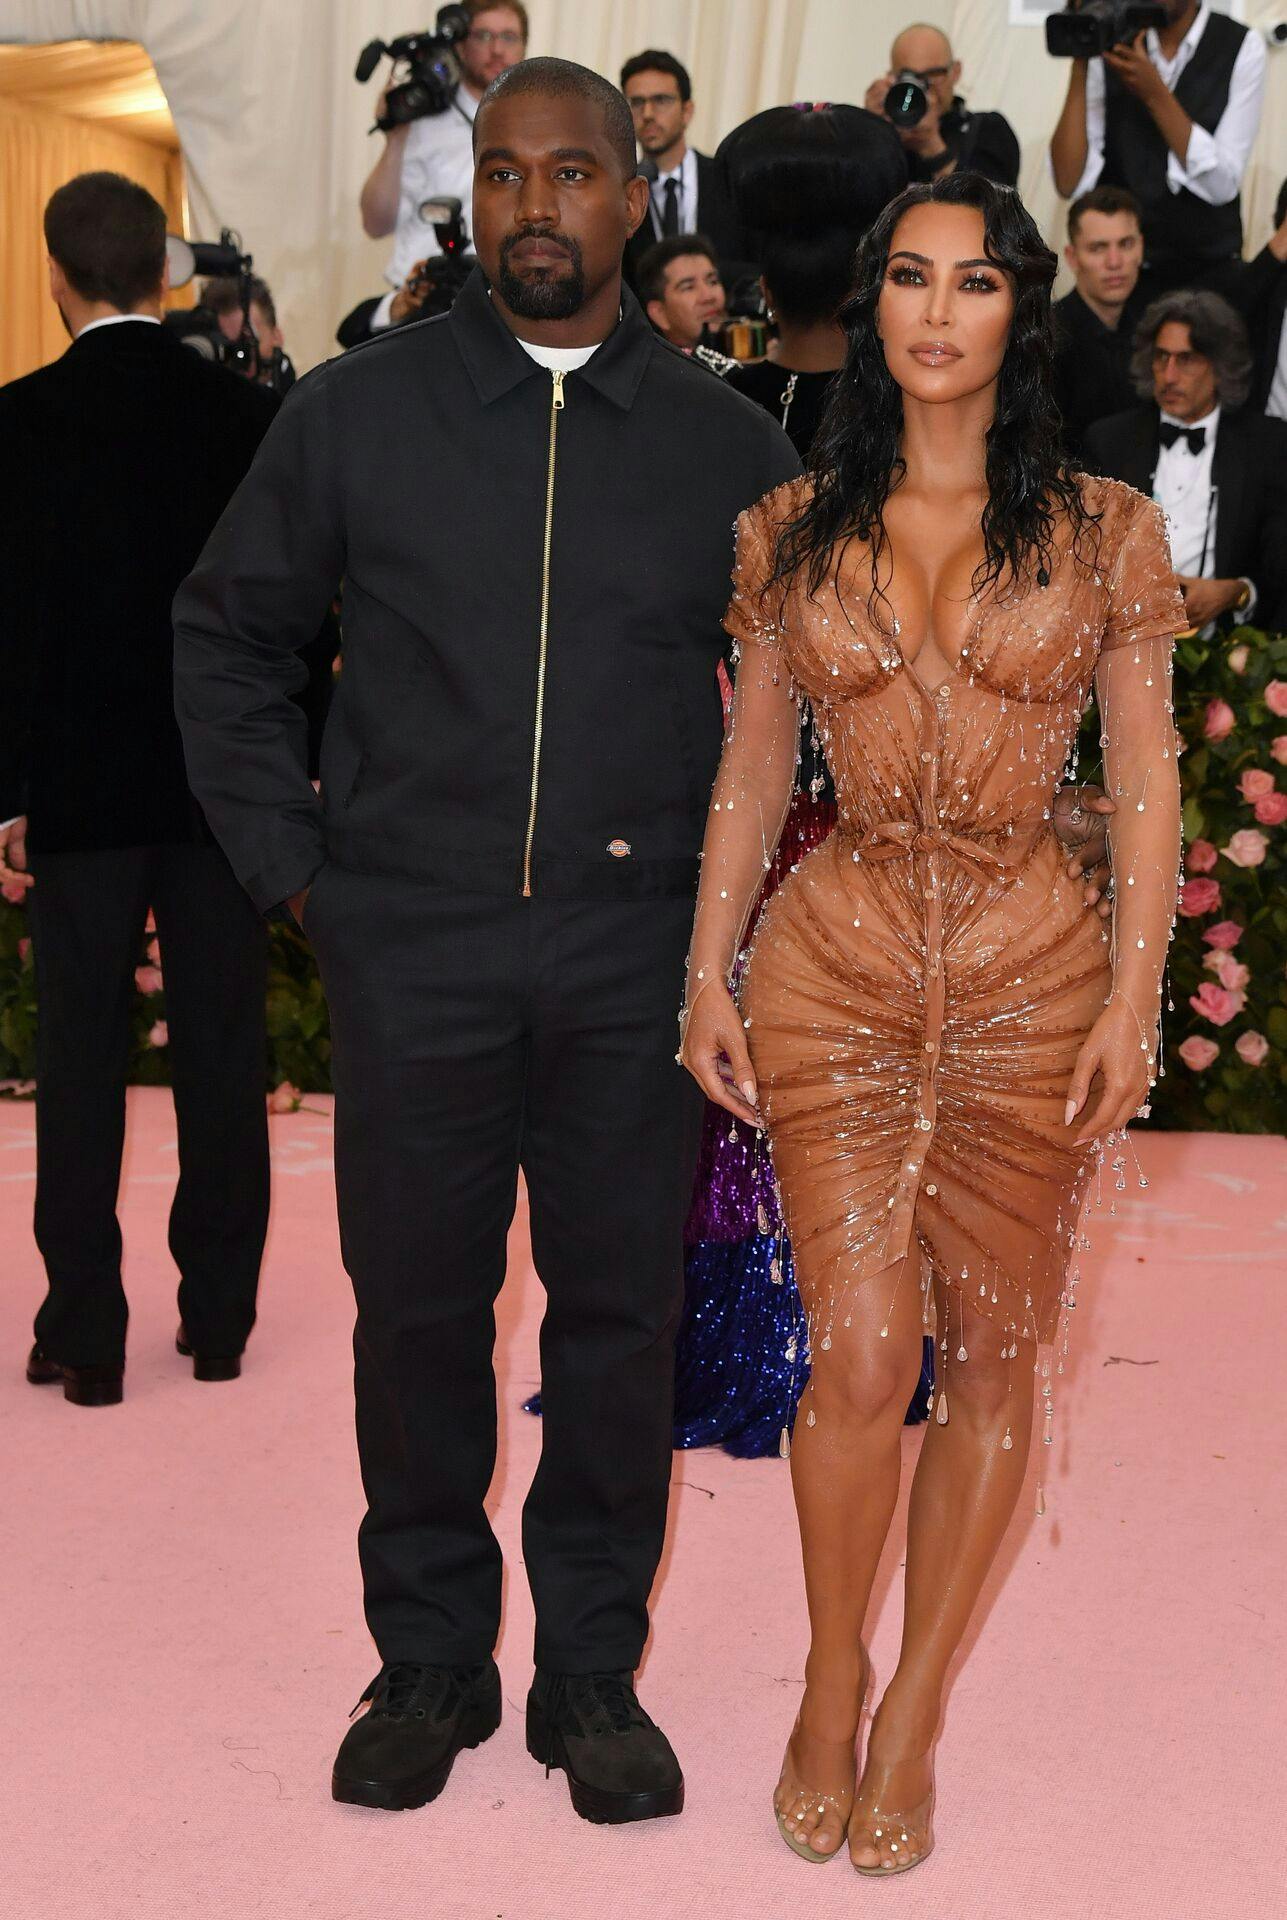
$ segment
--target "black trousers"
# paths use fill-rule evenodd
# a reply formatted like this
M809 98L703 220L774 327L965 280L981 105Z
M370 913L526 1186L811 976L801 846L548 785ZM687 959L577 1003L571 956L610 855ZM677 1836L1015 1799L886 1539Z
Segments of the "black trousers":
M542 1456L523 1513L524 1555L536 1609L536 1662L555 1673L636 1668L648 1630L647 1601L662 1546L670 1475L674 1339L682 1298L682 1231L698 1142L701 1096L674 1060L691 900L608 903L464 896L330 864L321 869L304 915L330 1002L336 1099L336 1166L342 1253L356 1293L355 1373L358 1445L368 1506L359 1541L368 1623L383 1660L466 1665L489 1657L500 1630L502 1560L483 1505L496 1464L495 1299L503 1280L520 1167L528 1184L533 1260L548 1295L541 1336Z
M252 1326L269 1199L265 1056L266 928L217 848L174 845L33 855L29 910L38 997L36 1239L47 1269L48 1293L35 1321L36 1338L52 1358L75 1365L122 1363L128 1312L121 1276L122 1239L116 1213L123 1143L133 981L149 906L153 907L164 977L168 1043L177 1121L179 1172L169 1223L169 1246L180 1271L179 1314L197 1349L216 1354L240 1353Z

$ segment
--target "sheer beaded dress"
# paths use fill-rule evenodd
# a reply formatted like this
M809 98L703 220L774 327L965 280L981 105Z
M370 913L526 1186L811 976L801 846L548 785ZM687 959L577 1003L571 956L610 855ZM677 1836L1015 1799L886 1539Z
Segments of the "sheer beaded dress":
M786 877L759 919L739 998L817 1362L862 1284L916 1247L928 1324L933 1274L948 1287L937 1418L948 1418L952 1360L966 1364L972 1341L992 1339L1011 1360L1052 1339L1071 1294L1071 1257L1096 1142L1079 1145L1063 1114L1076 1054L1115 985L1138 1017L1142 1048L1154 1053L1165 950L1173 921L1179 858L1176 748L1170 697L1171 640L1184 623L1159 510L1128 486L1084 478L1083 498L1097 525L1057 532L1046 578L982 591L958 661L928 645L903 649L892 622L870 609L870 551L853 539L812 596L801 578L770 586L778 527L799 510L806 479L775 491L741 517L728 626L739 650L733 718L713 798L689 973L688 1005L711 978L729 980L748 915L787 814L794 778L800 699L810 702L836 786L837 829ZM1050 811L1093 683L1101 708L1107 782L1118 807L1110 828L1116 888L1112 930L1086 909L1054 835Z

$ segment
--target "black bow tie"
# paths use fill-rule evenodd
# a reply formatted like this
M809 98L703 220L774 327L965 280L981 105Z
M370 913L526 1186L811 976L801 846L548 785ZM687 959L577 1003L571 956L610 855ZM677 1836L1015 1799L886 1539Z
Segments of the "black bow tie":
M1174 424L1163 422L1160 426L1160 440L1163 448L1169 448L1182 439L1186 442L1190 453L1195 456L1203 449L1206 439L1206 431L1205 427L1187 428Z

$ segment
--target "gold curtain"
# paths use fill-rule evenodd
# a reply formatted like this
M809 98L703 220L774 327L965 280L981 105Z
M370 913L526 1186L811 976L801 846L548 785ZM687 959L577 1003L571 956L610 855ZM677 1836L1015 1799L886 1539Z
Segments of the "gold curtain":
M103 169L119 172L145 186L166 209L170 231L183 232L184 204L183 162L179 152L154 140L123 133L101 119L82 119L0 94L0 297L3 301L3 323L0 327L0 384L56 359L69 343L59 315L49 295L42 218L44 206L55 189L81 172ZM185 292L181 304L190 304L191 294Z

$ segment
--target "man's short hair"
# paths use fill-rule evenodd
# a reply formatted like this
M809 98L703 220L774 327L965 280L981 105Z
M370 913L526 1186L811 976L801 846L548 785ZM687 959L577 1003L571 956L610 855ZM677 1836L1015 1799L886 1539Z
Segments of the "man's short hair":
M579 98L600 109L606 134L619 159L626 179L634 177L638 169L633 119L624 95L604 77L580 64L542 55L519 63L496 76L483 96L474 121L473 143L476 151L479 143L479 126L484 108L497 99L527 94Z
M205 281L202 287L200 305L217 316L229 314L241 308L242 282L237 276L219 276ZM267 282L257 276L251 276L248 289L250 303L261 307L271 327L278 325L275 304Z
M631 80L643 71L655 71L667 74L675 80L681 102L687 103L692 97L691 79L687 69L673 54L657 49L648 49L626 61L621 70L620 83L623 94Z
M1130 372L1137 392L1146 402L1154 399L1152 357L1158 334L1170 322L1187 326L1192 350L1211 361L1215 373L1217 398L1221 408L1232 410L1244 405L1250 392L1254 364L1244 323L1229 301L1207 290L1178 290L1153 301L1144 312L1135 331Z
M83 300L105 302L125 312L160 290L165 264L166 216L162 207L145 188L122 175L106 170L79 174L54 192L44 210L44 231L48 251L62 269L70 286Z
M668 267L677 259L694 255L706 257L718 270L719 264L717 253L711 241L700 233L672 235L659 241L644 254L637 267L636 282L639 298L645 309L650 301L664 299Z
M1138 225L1142 225L1141 209L1135 197L1127 190L1116 186L1106 185L1095 187L1079 196L1071 203L1067 218L1067 231L1070 242L1075 242L1078 228L1084 215L1092 212L1108 216L1120 214L1132 216Z
M525 6L518 0L464 0L471 24L482 13L504 9L518 16L525 45L530 33L529 17Z

